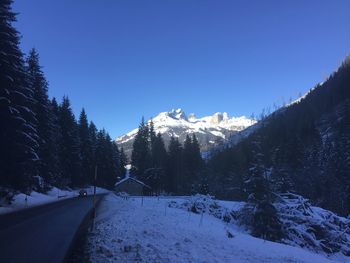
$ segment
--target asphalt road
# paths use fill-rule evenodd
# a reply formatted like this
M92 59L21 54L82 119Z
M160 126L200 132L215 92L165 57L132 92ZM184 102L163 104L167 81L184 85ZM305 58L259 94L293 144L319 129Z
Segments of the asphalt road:
M6 215L0 216L0 262L13 263L31 262L39 263L43 262L48 263L63 262L70 248L80 226L84 219L92 208L93 204L92 197L79 197L58 202Z

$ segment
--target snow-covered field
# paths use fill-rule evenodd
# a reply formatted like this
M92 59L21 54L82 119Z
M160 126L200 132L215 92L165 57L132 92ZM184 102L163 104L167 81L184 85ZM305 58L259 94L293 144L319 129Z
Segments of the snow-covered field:
M74 197L78 197L80 189L76 190L62 190L55 187L49 191L45 194L40 193L33 191L30 195L26 195L22 193L15 195L13 200L10 205L3 201L0 204L0 214L3 214L23 209L40 205L48 203L60 201L60 200ZM104 193L109 191L102 188L97 187L96 190L97 193ZM87 187L86 190L89 195L93 194L93 187Z
M303 249L255 238L245 233L233 225L229 225L218 219L207 214L201 215L188 212L182 209L168 207L169 202L179 199L149 197L145 198L133 197L125 200L110 193L101 203L94 231L89 235L88 242L90 256L92 262L160 262L239 262L308 262L313 263L332 262L336 261ZM235 202L221 201L222 205L229 207L241 207L240 203ZM342 258L340 262L349 262L346 258Z

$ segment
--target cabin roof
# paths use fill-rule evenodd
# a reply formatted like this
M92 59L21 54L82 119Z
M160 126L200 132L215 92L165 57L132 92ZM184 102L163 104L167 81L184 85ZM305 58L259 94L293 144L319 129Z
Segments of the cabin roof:
M124 183L129 180L133 180L132 181L142 185L143 186L148 188L151 189L151 187L147 185L139 180L138 180L135 178L128 176L127 176L120 181L115 184L115 186L118 186Z

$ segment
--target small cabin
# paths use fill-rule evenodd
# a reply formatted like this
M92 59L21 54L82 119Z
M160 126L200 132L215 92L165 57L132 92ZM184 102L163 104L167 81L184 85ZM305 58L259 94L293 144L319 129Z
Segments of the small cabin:
M142 182L132 177L128 176L123 179L115 184L115 191L118 192L124 192L130 195L140 196L144 195L148 195L151 191L151 187L150 187Z

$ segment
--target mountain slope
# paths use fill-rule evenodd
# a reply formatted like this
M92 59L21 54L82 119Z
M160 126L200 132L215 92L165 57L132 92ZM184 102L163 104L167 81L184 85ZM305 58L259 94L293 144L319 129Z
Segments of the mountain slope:
M176 109L169 112L162 112L152 119L156 133L161 133L166 144L170 141L171 136L178 137L181 143L188 134L195 134L197 137L202 151L208 150L215 145L226 140L233 134L243 130L255 123L256 122L243 116L235 118L236 117L229 118L228 113L215 113L214 115L201 118L196 118L194 114L190 114L188 118L184 111L180 109ZM130 132L122 136L118 137L116 141L118 146L123 147L127 155L130 156L132 149L132 144L137 133L138 129L135 129Z
M211 189L215 195L231 198L246 198L244 190L244 179L248 173L254 157L252 153L253 144L257 142L261 145L261 154L264 166L274 191L293 191L310 199L313 203L343 215L348 215L350 211L350 179L349 175L350 167L350 61L348 57L338 70L332 74L326 81L312 89L306 96L292 104L278 110L256 125L253 131L244 138L238 140L234 135L225 146L211 155L212 157L209 163L209 173L212 177L211 182Z

